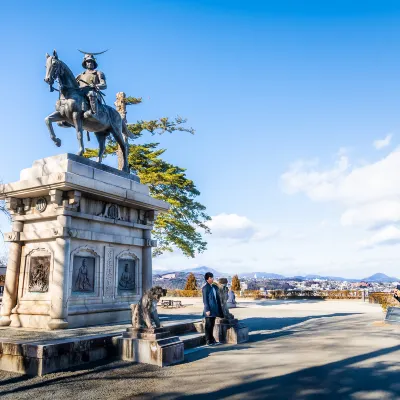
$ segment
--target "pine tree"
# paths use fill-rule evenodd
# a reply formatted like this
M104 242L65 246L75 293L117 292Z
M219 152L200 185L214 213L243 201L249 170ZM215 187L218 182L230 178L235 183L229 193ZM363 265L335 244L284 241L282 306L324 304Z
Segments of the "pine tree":
M159 148L159 143L152 143L141 144L133 143L130 139L128 159L131 171L139 176L141 183L147 184L153 197L170 203L170 210L159 215L155 222L152 235L159 242L153 253L154 257L167 251L171 252L176 248L181 250L186 257L194 257L196 252L200 253L206 250L207 242L203 240L202 235L199 231L199 227L204 233L210 233L210 230L206 224L211 218L207 215L205 206L195 200L200 194L193 181L186 177L185 169L167 162L160 157L167 151ZM194 129L185 125L187 121L179 116L174 119L164 118L146 121L141 120L127 126L130 131L138 140L146 132L152 135L177 132L186 132L194 134ZM122 117L126 120L126 105L138 104L142 102L142 98L126 97L121 91L117 96L116 106ZM119 147L110 135L108 140L105 155L118 155ZM97 156L97 150L89 149L85 153L85 157L93 157Z
M197 290L197 282L195 277L193 273L190 273L187 278L187 279L184 290Z
M234 275L232 279L231 288L233 291L237 291L241 290L240 281L238 275Z

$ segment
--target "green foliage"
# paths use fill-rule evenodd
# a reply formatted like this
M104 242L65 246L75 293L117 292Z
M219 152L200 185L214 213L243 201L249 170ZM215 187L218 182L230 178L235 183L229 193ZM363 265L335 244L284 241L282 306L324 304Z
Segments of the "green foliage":
M201 232L210 233L210 230L205 223L211 219L206 212L206 207L196 200L200 194L193 181L186 177L185 169L170 163L160 158L167 150L158 148L160 143L135 144L130 139L128 159L131 171L139 176L141 183L149 185L150 193L154 198L170 203L170 211L160 214L156 219L153 230L153 237L159 242L153 253L154 257L165 252L171 252L176 248L180 249L186 257L194 257L196 253L200 253L206 250L207 242L203 240ZM144 121L140 120L133 124L128 124L128 128L137 139L148 131L151 135L178 132L186 132L194 134L194 129L186 126L187 120L178 116L174 119L162 118L156 120ZM117 154L118 146L111 136L109 136L104 156ZM127 97L125 101L127 105L141 103L141 99ZM97 157L97 149L87 149L84 157Z
M152 135L165 133L166 132L170 133L177 132L187 132L193 134L195 133L194 129L189 127L185 126L187 120L182 118L178 116L172 120L166 117L163 117L159 119L146 121L140 120L135 123L131 124L127 124L129 131L137 138L141 137L146 131L152 134Z
M232 279L231 289L234 291L240 291L241 287L240 286L240 281L238 275L234 275Z
M196 279L193 273L190 273L187 278L186 284L184 290L191 290L193 291L198 290L197 283Z
M125 104L128 105L133 105L142 103L142 98L138 98L129 96L127 97L125 97Z
M174 247L179 248L187 257L194 257L196 251L200 253L206 249L206 243L197 229L201 228L208 234L210 229L204 224L211 218L206 214L204 205L196 201L196 197L200 194L193 181L187 178L184 169L164 161L160 156L164 153L165 149L158 149L157 142L143 145L131 145L128 159L132 169L136 171L142 183L149 185L151 196L170 203L170 210L159 215L156 220L153 231L153 236L158 242L158 246L155 250L154 255L159 255L166 251L172 252Z

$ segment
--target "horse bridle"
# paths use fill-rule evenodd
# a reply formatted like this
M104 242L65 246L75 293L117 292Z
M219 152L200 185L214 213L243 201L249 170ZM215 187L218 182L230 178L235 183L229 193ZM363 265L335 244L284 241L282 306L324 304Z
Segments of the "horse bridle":
M51 92L55 90L56 91L61 92L61 87L64 87L68 89L77 89L66 85L62 85L59 78L63 67L61 63L58 59L54 59L55 61L53 68L53 70L50 76L50 77L53 82L50 86L50 90ZM58 83L60 89L57 89L53 87L54 82Z

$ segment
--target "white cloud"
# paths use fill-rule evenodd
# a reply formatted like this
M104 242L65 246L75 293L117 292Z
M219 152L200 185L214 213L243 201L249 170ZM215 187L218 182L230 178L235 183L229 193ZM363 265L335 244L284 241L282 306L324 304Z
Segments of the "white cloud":
M271 231L264 230L260 230L254 234L253 239L256 241L263 241L272 239L279 236L280 235L280 231L278 230L269 230Z
M279 232L276 230L271 230L269 231L261 228L247 217L234 214L229 214L223 213L216 216L213 216L211 220L208 224L214 237L224 238L225 239L234 239L247 240L252 239L258 241L264 241L277 236Z
M281 176L284 191L289 194L293 194L301 192L305 193L313 200L332 200L336 195L336 188L346 175L346 174L350 167L348 157L344 155L340 155L333 168L324 170L319 170L320 165L318 160L306 161L299 161L291 165L288 171Z
M374 163L358 167L351 168L350 162L347 156L340 156L333 168L324 170L319 168L319 164L315 164L311 165L305 162L299 162L291 166L288 171L281 176L284 191L289 194L293 194L303 192L311 199L315 201L338 201L350 205L358 204L400 196L400 181L399 177L400 165L400 150L397 149L382 159Z
M384 228L379 231L367 240L363 241L359 243L360 248L372 248L377 246L386 245L392 245L400 243L400 229L395 226L391 225Z
M236 239L249 239L255 234L257 230L254 223L251 220L244 216L240 216L236 214L227 214L223 213L216 216L213 216L211 220L208 224L212 232L215 237L227 238Z
M359 207L346 210L341 217L341 224L344 226L359 226L367 228L378 228L384 225L400 221L400 201L390 200L384 200L380 201L369 203Z
M337 226L337 222L329 219L324 219L320 222L319 226L322 228L330 228L335 227Z
M393 224L400 222L400 148L392 152L378 161L360 166L352 166L348 157L343 152L337 153L337 160L331 168L322 168L319 162L298 162L292 165L281 177L284 191L289 194L304 193L313 201L320 202L336 202L344 208L340 221L343 226L360 227L368 229L380 229L369 239L360 243L361 247L374 247L381 244L395 244L400 243L400 232Z
M376 140L373 142L373 146L378 150L379 150L390 145L391 140L393 136L392 134L388 134L384 139Z

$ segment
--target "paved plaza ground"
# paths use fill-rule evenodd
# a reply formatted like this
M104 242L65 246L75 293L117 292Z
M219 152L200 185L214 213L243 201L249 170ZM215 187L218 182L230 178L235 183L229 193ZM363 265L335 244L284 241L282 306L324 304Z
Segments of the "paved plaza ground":
M102 365L85 366L74 370L34 378L0 371L0 399L83 399L192 399L372 399L400 399L400 327L380 326L374 321L382 321L383 314L379 306L357 301L243 301L238 308L231 311L250 328L249 342L239 345L225 345L213 348L201 348L188 351L183 364L161 369L155 367L118 361ZM201 316L201 299L184 299L192 305L179 309L159 311L163 320L184 319Z

